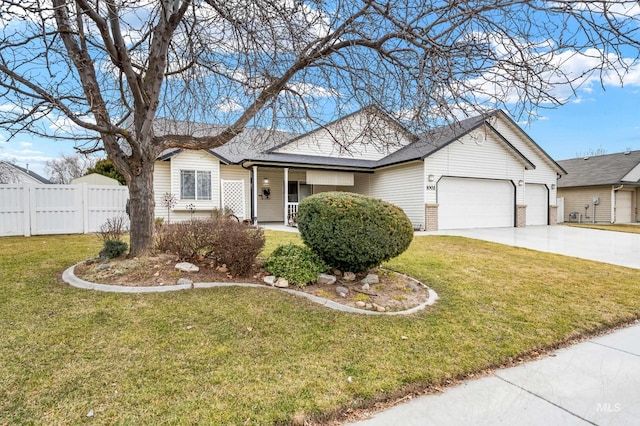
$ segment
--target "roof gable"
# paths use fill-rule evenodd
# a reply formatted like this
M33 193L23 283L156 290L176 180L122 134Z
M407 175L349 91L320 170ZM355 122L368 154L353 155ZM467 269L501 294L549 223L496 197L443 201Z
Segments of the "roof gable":
M25 180L32 182L44 184L51 184L51 181L32 171L14 164L7 162L3 161L1 166L7 167L14 171L17 174L23 178L18 180L21 182Z
M559 161L558 163L567 171L567 175L558 181L558 187L573 187L603 185L612 185L626 183L638 183L637 174L632 172L637 168L640 163L640 151L632 151L624 153L619 153L589 157L582 157Z
M416 137L390 116L375 107L367 107L308 133L289 140L284 144L271 149L267 153L294 154L335 158L358 159L377 161L402 148L416 141Z

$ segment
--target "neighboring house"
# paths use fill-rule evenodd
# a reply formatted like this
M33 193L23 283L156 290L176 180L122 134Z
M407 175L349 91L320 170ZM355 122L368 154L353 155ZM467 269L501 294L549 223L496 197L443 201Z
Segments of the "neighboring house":
M628 151L623 153L576 158L557 162L569 173L558 181L558 197L563 201L563 216L565 222L612 223L631 223L636 222L640 219L638 215L640 178L640 151Z
M159 200L166 191L175 194L179 200L170 217L179 220L189 218L188 206L195 207L194 217L207 217L212 209L227 205L239 218L250 218L258 222L274 222L291 223L295 218L299 201L311 194L326 191L349 191L380 198L402 207L416 229L436 230L460 228L505 227L554 224L556 217L556 178L566 172L512 120L502 110L464 120L453 126L445 126L419 136L413 135L392 119L375 108L366 108L306 134L298 135L248 129L225 146L205 151L166 150L155 164L154 181L156 216L166 218L166 209ZM197 135L220 131L215 126L201 126L192 130ZM168 123L158 122L159 129Z
M27 168L24 168L8 162L0 161L0 175L6 178L6 182L0 180L0 183L4 183L17 184L21 183L42 184L52 184L49 180L32 171Z
M120 186L118 180L96 173L92 173L70 180L70 184L77 184L86 183L92 185L107 185Z

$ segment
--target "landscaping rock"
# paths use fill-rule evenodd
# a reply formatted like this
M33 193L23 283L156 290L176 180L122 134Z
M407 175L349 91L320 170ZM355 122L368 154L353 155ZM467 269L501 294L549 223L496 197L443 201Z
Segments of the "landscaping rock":
M346 281L354 281L356 277L354 273L352 272L345 272L343 275L343 280Z
M272 286L274 285L276 281L276 277L274 275L264 276L263 281L267 284Z
M280 288L285 288L289 287L289 281L281 277L275 281L274 286Z
M413 292L417 292L420 288L415 283L411 282L410 281L407 285L407 287L413 291Z
M339 296L344 297L349 293L349 289L345 287L341 286L337 286L336 288L336 292Z
M366 303L365 305L365 309L373 309L373 304L371 303Z
M367 291L371 288L370 287L369 283L366 283L366 282L361 286L362 290Z
M197 272L199 271L199 267L191 263L187 262L182 262L175 265L175 269L185 272Z
M356 306L360 308L364 308L366 307L366 303L362 301L357 301L355 304Z
M328 274L319 274L317 279L317 283L320 284L327 284L331 285L335 283L337 279L336 276Z
M333 269L332 272L332 274L338 277L342 276L342 271L338 269Z
M229 271L225 264L222 265L217 267L216 270L219 272L224 273L228 273Z
M193 281L186 278L179 278L177 282L178 285L193 285Z
M373 308L378 312L385 312L385 308L381 306L374 303L373 304Z
M364 283L371 284L375 284L379 283L379 278L377 274L368 274L362 281L361 279L361 284L366 284Z
M111 268L113 266L109 263L102 263L96 267L96 271L101 271L106 270Z

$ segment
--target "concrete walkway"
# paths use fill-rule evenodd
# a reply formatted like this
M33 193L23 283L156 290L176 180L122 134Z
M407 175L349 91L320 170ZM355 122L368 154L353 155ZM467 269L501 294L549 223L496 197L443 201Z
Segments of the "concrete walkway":
M454 235L483 240L532 249L635 268L640 268L640 234L625 233L564 226L530 226L523 228L499 228L479 229L449 230L429 232L419 232L415 235Z
M638 425L640 421L640 322L635 325L555 352L545 358L515 367L497 371L491 376L467 382L446 390L443 394L423 396L375 415L370 419L351 424L365 426L402 425L587 425Z

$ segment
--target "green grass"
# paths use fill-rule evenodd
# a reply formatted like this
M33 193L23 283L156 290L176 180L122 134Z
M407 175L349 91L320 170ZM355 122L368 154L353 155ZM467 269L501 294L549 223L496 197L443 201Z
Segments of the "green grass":
M640 233L640 225L624 224L584 224L564 223L565 226L569 226L585 228L604 230L610 231L632 233Z
M407 317L363 316L335 312L298 297L267 289L225 288L142 295L108 294L71 288L59 281L62 270L79 260L97 255L101 243L93 236L0 238L0 424L74 424L86 421L89 410L94 411L94 424L274 424L308 417L319 421L353 406L366 406L382 398L399 395L405 390L433 385L505 362L511 357L554 346L573 338L637 318L640 314L640 271L456 237L430 236L415 238L409 251L385 266L419 278L440 293L440 302L420 314ZM298 240L295 234L267 232L268 252L279 243Z

